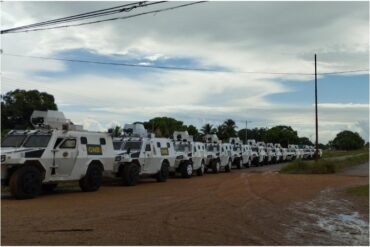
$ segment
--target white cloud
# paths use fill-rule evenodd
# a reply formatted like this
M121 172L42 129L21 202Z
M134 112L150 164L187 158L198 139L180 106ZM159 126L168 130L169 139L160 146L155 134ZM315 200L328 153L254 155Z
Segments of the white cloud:
M86 49L98 54L109 55L118 54L133 58L143 58L152 63L160 59L177 58L192 58L202 66L220 66L234 71L313 72L313 54L318 52L319 72L324 72L369 67L369 4L365 2L230 2L208 2L203 4L155 15L145 16L127 20L80 27L2 36L2 48L4 52L31 55L49 55L72 49ZM218 123L228 117L235 118L242 126L244 119L253 119L255 126L270 126L276 124L290 124L297 128L301 135L313 136L313 107L309 105L292 106L270 102L267 97L273 94L294 91L280 83L281 78L304 82L311 80L312 76L238 74L170 71L158 71L133 78L126 76L86 74L72 75L62 78L34 76L34 71L66 71L65 63L60 62L2 56L2 74L19 81L5 80L2 86L2 91L20 87L30 89L36 88L54 94L63 109L70 109L73 105L88 108L91 112L67 112L73 120L84 124L86 128L102 130L111 124L146 120L156 115L165 114L180 118L189 124L194 123L199 126L207 121ZM3 21L2 26L6 28L117 5L111 2L3 2L2 7ZM364 135L368 134L364 124L368 123L368 104L341 104L338 98L338 102L321 103L319 107L321 134L325 140L331 139L338 130L345 128L356 128ZM173 2L166 5L178 5Z

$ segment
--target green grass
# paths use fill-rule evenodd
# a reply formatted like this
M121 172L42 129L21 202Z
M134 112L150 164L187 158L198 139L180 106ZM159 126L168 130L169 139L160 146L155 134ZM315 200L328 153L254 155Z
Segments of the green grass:
M352 187L346 189L346 192L352 195L359 196L364 196L369 197L369 184L365 185L364 185Z
M338 150L324 150L323 153L323 158L339 157L342 156L351 155L355 155L364 153L368 153L369 151L369 149L365 148L361 149L348 151Z
M297 174L329 174L338 172L344 169L344 168L356 165L359 165L369 161L369 153L363 153L365 154L358 155L341 160L326 160L322 159L317 162L313 161L309 161L297 160L285 166L280 169L280 173Z

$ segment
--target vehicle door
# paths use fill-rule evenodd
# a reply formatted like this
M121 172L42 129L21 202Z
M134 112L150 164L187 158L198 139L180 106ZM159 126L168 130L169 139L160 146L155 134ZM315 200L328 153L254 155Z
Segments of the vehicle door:
M57 146L54 149L55 154L54 157L54 162L56 169L55 173L58 175L63 176L67 176L71 175L73 169L74 169L78 153L77 146L77 138L73 137L69 137L64 139L60 138L59 137L56 141ZM60 143L58 146L58 142Z

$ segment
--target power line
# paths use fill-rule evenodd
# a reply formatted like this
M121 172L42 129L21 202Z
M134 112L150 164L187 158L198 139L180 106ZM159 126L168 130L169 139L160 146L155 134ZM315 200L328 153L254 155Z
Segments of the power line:
M1 30L1 34L12 33L18 33L36 31L46 30L63 28L80 26L93 24L105 22L110 21L120 20L127 19L144 15L153 14L155 14L163 12L180 8L188 6L203 3L207 1L197 1L199 2L194 2L180 5L161 9L154 10L126 16L122 17L118 17L112 18L93 21L80 23L76 24L65 25L53 27L39 28L22 30L16 31L18 30L3 33Z
M59 58L51 57L33 56L21 55L19 54L3 53L3 55L17 57L22 57L27 58L48 60L61 61L81 63L97 64L102 65L117 66L134 67L155 69L172 70L188 71L207 72L227 73L246 74L255 74L278 75L302 75L307 76L314 75L314 73L292 72L279 72L257 71L236 71L220 70L204 68L197 68L165 66L155 65L148 65L125 63L110 62L106 62L87 60L75 59ZM350 73L361 72L369 72L369 69L356 69L358 70L337 71L321 73L318 73L318 75L329 75Z
M141 2L137 2L118 6L99 10L79 14L61 18L36 23L17 27L4 30L1 31L1 34L6 33L14 32L19 30L32 28L45 26L58 24L85 19L94 18L102 16L115 14L123 12L128 12L140 7L144 7L156 4L158 4L166 2L167 1L161 1L157 2L147 3L147 1L143 1Z

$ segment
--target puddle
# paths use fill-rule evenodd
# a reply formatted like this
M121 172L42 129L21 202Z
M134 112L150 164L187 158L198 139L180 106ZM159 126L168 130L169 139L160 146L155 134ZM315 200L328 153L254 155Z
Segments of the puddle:
M343 199L333 199L333 193L329 190L324 190L317 199L304 203L298 203L291 207L292 217L294 224L289 226L289 230L286 237L291 241L298 245L369 245L369 224L358 212L354 211L351 202Z

